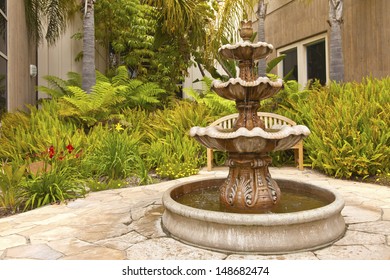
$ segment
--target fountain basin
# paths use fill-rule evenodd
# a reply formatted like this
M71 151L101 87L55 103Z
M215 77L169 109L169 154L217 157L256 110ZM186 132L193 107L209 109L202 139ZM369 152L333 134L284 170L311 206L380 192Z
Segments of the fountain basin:
M314 185L296 181L276 179L283 193L283 189L291 189L316 195L327 201L325 206L314 209L289 213L275 214L250 214L222 212L199 209L178 203L175 198L184 194L221 184L226 178L222 178L198 180L190 183L180 183L166 191L163 196L163 202L165 209L162 219L163 228L176 239L195 246L225 252L272 254L278 254L311 250L327 246L342 237L345 231L345 222L340 213L344 206L344 201L337 193Z
M240 128L235 131L220 128L216 126L202 127L192 127L190 131L190 136L194 138L203 145L209 148L222 151L245 153L263 153L272 151L285 150L291 148L302 139L309 135L310 133L309 129L305 126L302 125L290 126L285 125L278 129L263 130L262 128L256 127L251 130L243 127Z

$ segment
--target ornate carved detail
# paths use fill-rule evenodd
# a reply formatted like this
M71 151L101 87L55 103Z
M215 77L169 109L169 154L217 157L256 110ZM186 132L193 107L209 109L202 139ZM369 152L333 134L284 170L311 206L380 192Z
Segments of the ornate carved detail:
M270 174L268 173L266 177L267 185L267 186L270 191L272 199L274 204L277 202L279 197L278 192L278 186L277 186L275 181L271 178Z
M241 153L231 153L228 160L229 166L229 175L227 179L221 187L221 203L230 209L236 209L239 211L247 209L253 211L257 209L262 209L272 207L280 198L280 191L275 181L272 179L268 170L268 166L271 162L271 158L265 154Z

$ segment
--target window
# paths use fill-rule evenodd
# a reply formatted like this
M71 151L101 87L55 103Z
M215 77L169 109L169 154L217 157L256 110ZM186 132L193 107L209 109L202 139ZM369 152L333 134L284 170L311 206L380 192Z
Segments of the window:
M7 52L7 15L6 17L7 1L5 0L0 0L0 117L7 109L7 59L8 61Z
M4 14L6 14L7 2L6 0L0 0L0 10L2 10Z
M278 55L285 54L286 58L278 65L278 75L282 77L286 77L290 80L297 80L301 85L305 86L309 80L319 80L321 84L325 84L328 78L327 51L326 33L322 35L316 36L276 50Z
M0 12L0 52L6 55L7 53L7 20L4 14Z
M310 81L315 79L319 80L322 85L326 85L326 68L325 45L325 41L321 41L310 45L309 44L306 48L307 60L307 77Z
M285 59L283 61L283 77L287 77L288 80L298 80L298 67L297 52L297 48L294 48L281 53L286 55Z

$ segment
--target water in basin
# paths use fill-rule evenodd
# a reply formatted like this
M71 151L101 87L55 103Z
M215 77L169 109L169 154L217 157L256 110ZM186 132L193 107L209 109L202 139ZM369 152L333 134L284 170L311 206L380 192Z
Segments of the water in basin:
M283 191L280 202L272 208L268 209L254 211L251 213L288 213L309 210L322 207L330 203L329 199L327 199L312 193L299 191L295 189L291 189L282 185L280 186ZM221 212L232 212L232 210L227 209L220 204L219 199L219 186L212 186L205 188L201 188L188 193L183 194L173 199L181 204L200 209Z

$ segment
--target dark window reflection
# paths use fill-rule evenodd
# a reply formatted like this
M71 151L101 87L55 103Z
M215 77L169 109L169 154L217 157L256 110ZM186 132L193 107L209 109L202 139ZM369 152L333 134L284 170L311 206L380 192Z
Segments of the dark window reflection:
M3 14L7 14L6 8L7 6L6 7L7 0L0 0L0 9L5 13Z
M308 79L315 80L319 80L322 85L326 85L326 69L325 46L325 41L323 41L307 46L307 75Z
M297 48L293 48L293 49L283 52L286 56L283 61L283 77L287 78L287 80L294 80L298 81L298 72L297 53Z
M0 52L4 53L2 54L7 54L7 22L6 20L2 14L0 14Z

